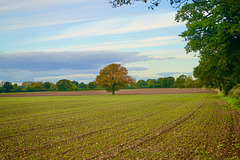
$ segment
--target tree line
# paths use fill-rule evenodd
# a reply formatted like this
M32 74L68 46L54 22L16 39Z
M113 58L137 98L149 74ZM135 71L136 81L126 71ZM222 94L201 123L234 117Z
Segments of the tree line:
M0 93L9 92L31 92L48 91L76 91L85 90L89 90L97 88L96 84L95 86L93 81L87 84L83 83L84 82L78 83L77 81L73 81L65 79L61 79L63 80L59 80L56 84L49 82L37 82L31 81L23 82L22 85L13 84L10 82L1 82L0 87Z
M82 82L73 81L65 79L60 79L56 84L49 82L37 82L31 81L23 82L22 85L13 84L10 82L1 82L0 85L0 93L17 92L30 92L49 91L73 91L94 90L100 90L104 89L103 87L95 85L95 83L93 82L86 83ZM131 89L144 88L201 88L202 84L198 80L194 80L191 76L181 75L179 77L175 79L174 77L165 77L156 79L138 80L136 83L123 88Z

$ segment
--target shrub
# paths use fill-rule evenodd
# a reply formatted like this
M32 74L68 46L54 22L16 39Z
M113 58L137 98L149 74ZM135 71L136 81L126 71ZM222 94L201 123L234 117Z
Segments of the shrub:
M233 98L240 99L240 84L238 84L238 86L232 88L229 93L228 96Z

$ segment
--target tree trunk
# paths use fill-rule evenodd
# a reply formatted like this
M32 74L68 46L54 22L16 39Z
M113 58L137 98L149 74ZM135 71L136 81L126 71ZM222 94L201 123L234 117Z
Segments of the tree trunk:
M112 95L115 95L115 82L112 87Z

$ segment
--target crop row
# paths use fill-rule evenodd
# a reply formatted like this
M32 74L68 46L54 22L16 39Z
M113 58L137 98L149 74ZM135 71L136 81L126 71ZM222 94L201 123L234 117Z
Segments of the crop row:
M84 159L104 159L111 158L122 159L141 158L146 159L183 158L181 159L189 158L204 157L218 159L228 157L238 157L238 144L239 138L237 119L240 117L232 111L226 104L214 94L174 94L170 95L140 95L116 96L104 95L100 96L60 97L5 98L0 99L0 107L1 117L0 121L1 149L0 159L3 158L17 159L22 158L34 159L38 158L43 159L73 158Z

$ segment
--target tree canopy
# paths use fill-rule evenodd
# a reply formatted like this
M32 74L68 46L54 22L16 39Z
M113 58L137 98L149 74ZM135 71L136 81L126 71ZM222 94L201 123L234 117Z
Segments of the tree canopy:
M240 1L230 0L203 0L196 3L187 3L183 5L176 15L176 21L186 21L187 30L181 33L180 36L184 38L188 42L185 48L187 53L192 52L198 52L200 59L199 64L194 70L194 76L200 79L204 84L208 85L212 85L219 88L227 95L232 87L240 83L240 22Z
M9 92L12 88L13 90L13 86L11 82L6 82L2 85L4 86L2 87L4 92Z
M113 96L115 93L115 91L117 91L121 88L125 88L129 85L131 85L135 83L135 79L131 78L133 77L128 76L128 72L127 69L119 64L116 64L114 63L107 66L101 70L100 71L99 75L96 77L95 84L104 88L105 88L106 91L111 92L112 92Z

